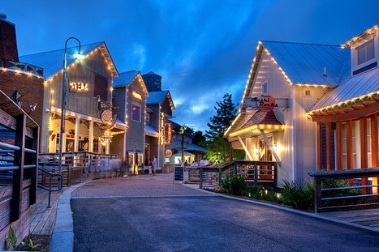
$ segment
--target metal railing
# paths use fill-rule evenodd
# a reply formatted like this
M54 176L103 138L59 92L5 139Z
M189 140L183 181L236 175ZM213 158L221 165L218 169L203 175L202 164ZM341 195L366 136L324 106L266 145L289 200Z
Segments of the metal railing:
M360 169L324 171L312 172L308 174L314 178L314 190L315 192L314 197L315 211L316 213L325 211L340 210L346 210L368 208L379 207L379 196L378 192L379 186L377 182L379 179L379 168L358 168Z
M39 173L42 177L48 176L48 186L45 186L45 183L38 183L38 187L48 191L48 204L47 208L51 208L51 192L54 192L59 191L62 189L63 177L61 174L54 172L56 171L51 171L47 170L44 168L39 167L38 169ZM53 188L53 187L56 182L56 188ZM54 180L55 176L57 178ZM55 183L52 182L55 181Z
M63 167L62 171L60 171L63 175L63 185L69 186L73 183L82 182L83 180L104 177L108 177L117 176L126 171L122 170L126 168L122 166L121 158L120 160L117 155L113 155L101 154L90 152L84 152L67 152L62 154L62 163L61 167ZM50 166L51 167L56 166L55 170L58 170L59 166L57 153L43 153L39 155L39 164L46 167Z

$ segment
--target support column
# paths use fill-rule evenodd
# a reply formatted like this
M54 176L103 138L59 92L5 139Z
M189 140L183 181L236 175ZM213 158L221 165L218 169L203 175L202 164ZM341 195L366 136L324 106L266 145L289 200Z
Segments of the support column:
M360 152L361 162L361 168L367 168L368 166L367 154L368 150L367 145L367 118L365 117L361 118L360 119L360 136L361 148ZM368 178L362 178L361 180L362 186L367 186L368 184ZM368 192L367 188L362 188L362 194L367 194Z
M89 121L89 138L88 142L89 140L88 150L89 152L93 152L94 143L93 145L94 139L94 135L93 137L94 131L94 123L91 119L91 121Z
M79 139L80 123L80 118L78 117L76 117L75 122L75 128L74 145L74 152L78 152L79 148Z
M353 169L353 156L352 137L352 121L350 120L346 122L346 135L347 153L347 169ZM349 185L351 186L354 184L352 179L349 179Z
M321 128L322 124L321 122L317 122L317 138L316 142L317 146L317 170L322 170L322 145Z
M326 125L326 167L327 171L331 170L331 152L332 154L331 149L331 137L332 127L330 122L329 121Z
M378 167L379 163L378 158L378 114L376 114L371 117L371 143L372 167ZM378 177L373 177L372 180L373 185L377 185L378 183ZM378 189L377 187L373 187L373 193L376 194L378 193Z
M342 170L343 168L343 162L342 145L342 123L340 122L336 122L336 153L337 167L335 167L339 170Z

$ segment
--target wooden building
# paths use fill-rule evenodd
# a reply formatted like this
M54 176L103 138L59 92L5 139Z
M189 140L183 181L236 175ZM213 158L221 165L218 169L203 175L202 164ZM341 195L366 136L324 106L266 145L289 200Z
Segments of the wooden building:
M137 167L138 170L143 170L144 164L144 159L148 156L149 152L144 151L145 145L145 135L146 101L148 94L148 92L143 79L141 73L133 70L128 72L120 73L118 77L114 79L113 88L113 104L117 113L117 119L127 126L126 133L112 136L114 140L120 138L118 142L122 142L124 146L125 152L118 156L126 161L128 168ZM118 153L117 149L121 147L113 145L111 149L112 153Z
M342 45L343 49L350 52L350 59L347 63L350 71L348 80L324 95L315 105L308 114L317 125L317 161L318 167L327 170L337 170L378 167L379 163L379 139L378 141L379 123L378 119L379 111L379 70L378 66L379 58L379 26L376 25L353 38ZM377 184L377 178L371 178L362 182L366 184L370 180L373 184Z
M109 155L111 143L117 145L123 143L119 138L112 140L113 135L125 134L127 126L122 122L116 120L116 112L112 105L113 79L119 75L104 41L85 45L81 45L69 38L66 42L64 49L57 50L22 56L22 60L42 67L44 71L44 94L43 99L38 101L42 111L41 134L41 153L55 153L59 151L59 143L61 123L62 100L65 96L63 129L65 133L62 139L62 152L72 152L85 151ZM64 66L62 62L66 56L67 82L67 88L64 88ZM74 58L75 53L80 53L83 57L79 60ZM124 150L119 148L119 153L113 153L122 156Z
M349 72L349 54L337 46L266 41L259 41L240 105L238 115L225 133L233 148L245 150L246 160L269 161L279 162L277 177L277 186L282 186L284 180L288 181L305 180L310 179L308 172L313 171L317 168L316 125L308 114L314 105L320 99L328 92L348 78ZM261 172L260 177L270 176L273 172L268 167Z
M146 164L153 159L154 156L156 156L158 160L158 165L159 169L162 169L164 165L165 155L165 146L171 143L172 139L172 125L168 120L172 118L172 113L175 108L170 92L167 90L162 91L155 91L149 92L149 96L146 101L147 109L146 113L145 142Z

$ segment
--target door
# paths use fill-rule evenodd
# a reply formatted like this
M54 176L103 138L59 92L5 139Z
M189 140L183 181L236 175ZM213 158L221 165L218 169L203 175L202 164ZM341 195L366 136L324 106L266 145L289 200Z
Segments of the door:
M264 140L265 139L261 138L259 140L259 161L273 161L272 156L272 152L269 146ZM262 164L264 165L259 165L258 170L258 179L272 179L272 174L271 167L270 165L266 165ZM272 136L268 136L269 141L272 143Z

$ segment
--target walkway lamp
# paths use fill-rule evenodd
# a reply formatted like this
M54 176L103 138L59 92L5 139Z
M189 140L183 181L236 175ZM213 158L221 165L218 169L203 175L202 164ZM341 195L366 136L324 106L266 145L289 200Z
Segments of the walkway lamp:
M69 37L65 42L64 55L63 70L64 68L63 77L62 87L61 104L61 110L60 125L59 146L59 157L58 164L59 174L61 174L62 166L62 151L63 139L63 135L65 131L65 121L64 123L65 117L65 111L66 99L68 87L68 83L67 64L67 45L70 40L74 40L78 42L78 46L79 50L78 53L77 53L73 55L76 59L80 59L84 56L80 54L81 52L81 43L78 38L73 37Z

